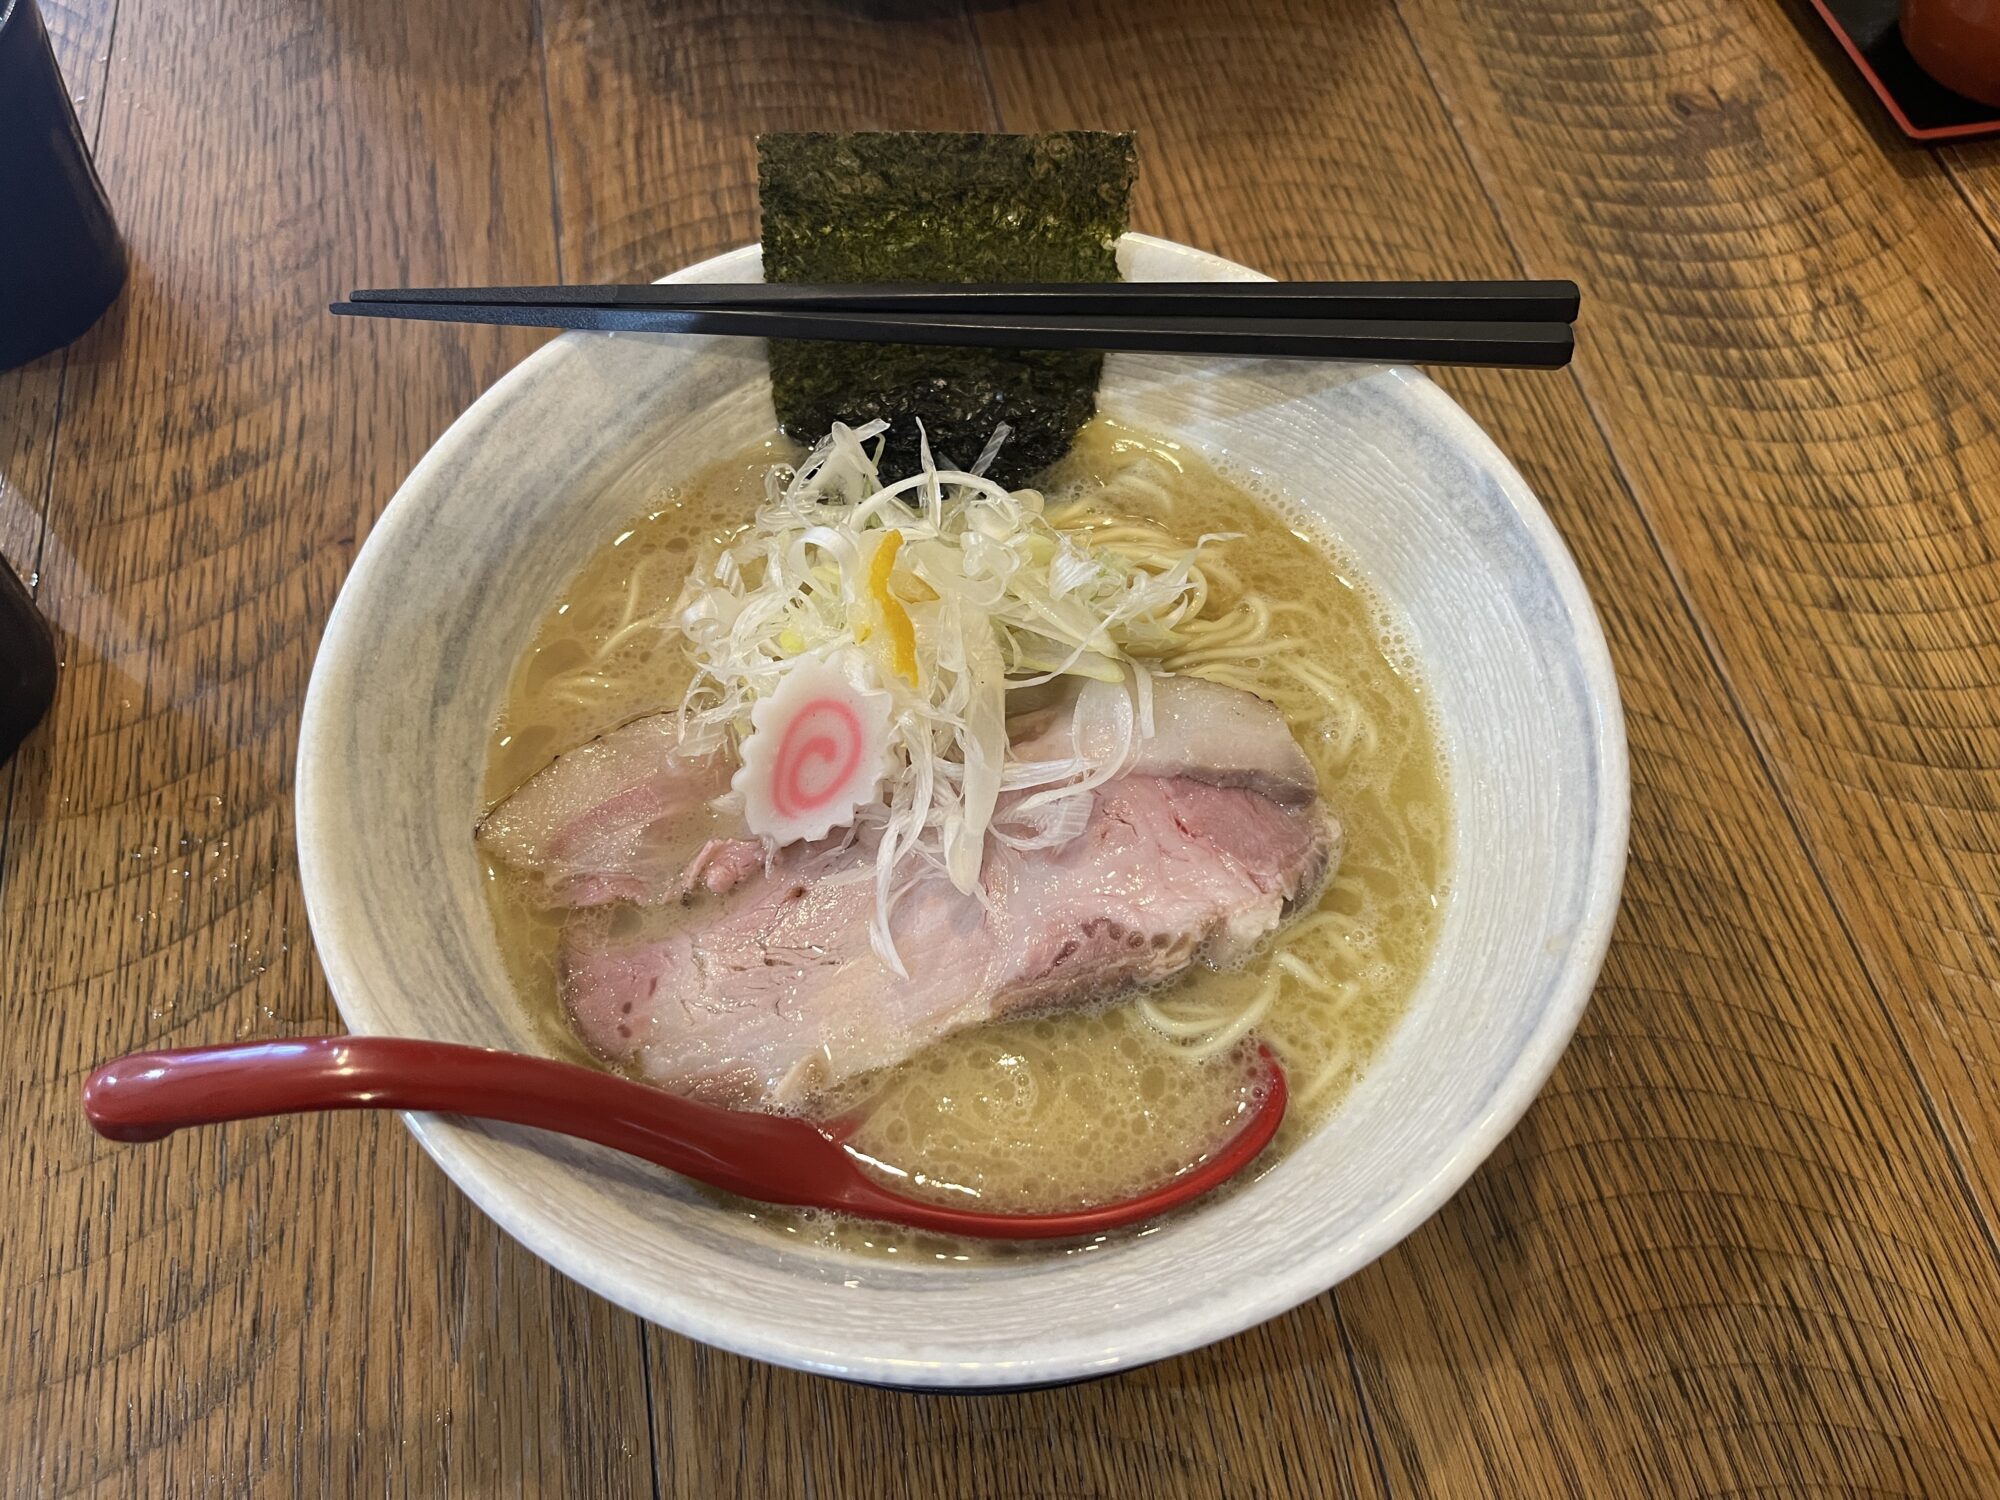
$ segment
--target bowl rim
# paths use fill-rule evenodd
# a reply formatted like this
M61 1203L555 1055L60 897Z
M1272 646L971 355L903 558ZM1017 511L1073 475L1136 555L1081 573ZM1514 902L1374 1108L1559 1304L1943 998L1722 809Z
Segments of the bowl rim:
M605 1269L587 1241L550 1221L533 1194L492 1173L470 1148L487 1133L479 1126L432 1114L403 1113L404 1123L427 1154L481 1211L538 1258L626 1311L715 1347L776 1364L865 1383L908 1389L1015 1390L1096 1377L1185 1353L1259 1325L1331 1289L1405 1239L1462 1187L1537 1098L1582 1018L1608 950L1622 891L1629 832L1629 763L1620 694L1600 618L1566 543L1522 476L1483 429L1441 388L1416 369L1395 366L1389 373L1440 434L1492 477L1544 566L1567 615L1593 725L1599 803L1583 913L1547 1003L1482 1115L1401 1199L1362 1230L1277 1277L1208 1303L1199 1315L1121 1342L1112 1356L1025 1355L1000 1367L967 1362L932 1363L863 1352L830 1359L825 1349L793 1338L778 1319L751 1326L734 1317L714 1317L698 1293L642 1293ZM441 434L391 497L353 561L322 634L301 717L295 783L295 822L301 884L319 961L342 1019L358 1034L378 1029L363 985L342 951L332 872L316 856L313 824L339 816L318 751L328 708L325 664L347 650L369 574L419 514L425 490L485 412L540 377L588 334L569 333L547 342L499 378ZM1201 279L1241 278L1248 268L1196 248L1145 234L1124 239L1175 256ZM756 246L742 246L685 266L662 281L696 280L753 256Z

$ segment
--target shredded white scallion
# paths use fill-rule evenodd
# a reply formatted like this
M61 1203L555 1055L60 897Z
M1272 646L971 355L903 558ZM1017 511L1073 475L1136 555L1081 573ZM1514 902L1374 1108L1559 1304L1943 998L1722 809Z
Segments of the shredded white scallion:
M758 515L708 567L696 569L672 610L695 669L681 709L682 743L696 752L733 748L750 730L750 710L800 659L860 650L892 699L890 769L878 801L860 810L850 836L875 840L873 945L895 972L905 972L890 932L895 904L917 881L942 875L961 891L979 895L988 836L1013 849L1051 848L1075 837L1088 817L1092 788L1116 772L1134 738L1152 735L1152 677L1161 660L1195 644L1182 627L1199 614L1209 588L1196 559L1217 535L1180 548L1150 536L1141 548L1095 538L1089 525L1059 527L1046 516L1039 492L1007 490L983 475L1006 435L1000 428L969 471L935 466L926 434L920 436L921 473L884 486L869 446L888 426L880 420L852 428L839 424L800 464L773 468ZM1123 752L1102 765L1083 756L1026 762L1009 758L1007 694L1064 677L1126 683L1129 698Z

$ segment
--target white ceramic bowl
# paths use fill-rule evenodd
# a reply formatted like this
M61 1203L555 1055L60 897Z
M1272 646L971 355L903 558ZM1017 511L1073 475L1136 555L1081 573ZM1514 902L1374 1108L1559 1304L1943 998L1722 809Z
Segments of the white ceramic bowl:
M877 1383L950 1388L1015 1386L1095 1375L1165 1357L1238 1332L1320 1293L1397 1243L1458 1188L1528 1106L1575 1028L1606 950L1622 879L1629 797L1615 677L1594 610L1565 547L1520 476L1463 411L1423 376L1406 369L1112 356L1100 400L1112 416L1228 456L1319 513L1403 618L1436 697L1456 800L1456 880L1436 955L1405 1020L1335 1118L1261 1181L1153 1232L1080 1255L979 1265L882 1263L783 1242L662 1171L600 1149L513 1129L411 1115L417 1139L480 1207L539 1256L622 1307L701 1340L774 1362ZM532 1050L532 1029L511 996L483 901L472 839L487 734L510 670L541 612L593 549L662 489L774 426L761 346L747 341L570 334L525 360L458 420L411 474L367 540L333 611L313 673L301 734L297 802L302 879L317 947L342 1014L352 1030ZM1249 279L1247 270L1170 242L1128 235L1119 260L1131 280ZM747 248L685 270L676 281L756 280L760 260Z

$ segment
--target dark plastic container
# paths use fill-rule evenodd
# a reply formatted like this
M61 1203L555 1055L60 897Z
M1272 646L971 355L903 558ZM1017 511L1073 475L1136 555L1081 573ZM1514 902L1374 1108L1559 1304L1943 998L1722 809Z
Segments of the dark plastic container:
M72 342L91 326L116 297L126 277L126 255L34 0L0 0L0 371L20 365Z
M52 700L56 684L57 660L51 630L35 607L27 591L5 560L0 558L0 765L6 762L44 715Z

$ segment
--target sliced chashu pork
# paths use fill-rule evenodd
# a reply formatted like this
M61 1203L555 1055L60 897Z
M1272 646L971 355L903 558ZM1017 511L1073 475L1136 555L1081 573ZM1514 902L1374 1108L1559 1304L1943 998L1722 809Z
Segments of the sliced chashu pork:
M685 896L692 882L715 872L734 884L743 854L717 847L691 865L685 855L689 827L701 823L713 798L727 790L734 766L726 756L691 758L679 754L679 717L661 714L643 718L564 754L506 798L477 826L476 839L483 851L531 877L550 906L589 907L619 901L650 905Z
M1316 774L1273 704L1252 694L1189 677L1166 677L1152 682L1154 733L1140 740L1126 734L1128 691L1120 685L1091 681L1067 701L1010 723L1010 758L1021 761L1062 760L1077 755L1098 763L1124 751L1124 774L1192 777L1212 785L1247 788L1287 807L1318 800Z
M858 1072L900 1060L948 1032L1007 1013L1093 999L1134 984L1168 978L1204 956L1226 963L1268 933L1338 860L1339 827L1321 808L1312 771L1277 711L1256 697L1186 678L1156 683L1155 735L1139 743L1122 774L1096 790L1084 829L1061 848L1019 851L989 841L982 902L938 880L921 883L898 901L890 929L910 977L897 977L871 950L872 851L794 845L766 864L756 843L733 838L708 843L690 866L670 871L657 861L623 884L660 900L701 884L732 893L662 934L630 933L633 923L605 914L574 921L563 942L564 993L581 1036L608 1059L636 1063L658 1083L738 1103L787 1103ZM1033 760L1116 753L1099 688L1016 726L1015 758ZM572 751L542 776L579 782L605 773ZM594 895L620 886L619 872L599 869L571 886ZM536 796L566 810L588 805L589 795L576 786Z
M1129 775L1098 789L1084 830L1061 848L1021 852L990 843L983 876L985 905L939 878L921 882L896 904L890 931L910 977L895 976L872 950L873 863L866 851L781 857L693 922L657 938L618 937L616 921L587 919L565 934L562 962L565 994L580 1035L609 1060L632 1062L665 1086L736 1104L783 1104L854 1074L901 1060L950 1031L1010 1013L1101 997L1131 985L1169 978L1205 955L1226 963L1277 926L1287 906L1317 886L1337 854L1337 828L1310 808L1291 812L1256 793L1185 778Z
M496 807L475 829L482 850L533 878L540 895L552 906L584 908L620 901L651 906L684 899L698 890L723 893L766 864L762 843L722 829L688 857L691 830L704 826L711 801L727 789L734 764L724 756L693 758L678 754L678 716L662 714L645 717L560 756ZM1161 678L1153 684L1155 734L1131 744L1125 774L1192 776L1214 785L1247 787L1286 807L1309 803L1318 797L1313 771L1274 708L1256 696L1190 678ZM1088 683L1081 693L1010 723L1014 760L1103 760L1116 753L1127 720L1109 707L1125 693L1115 685Z

